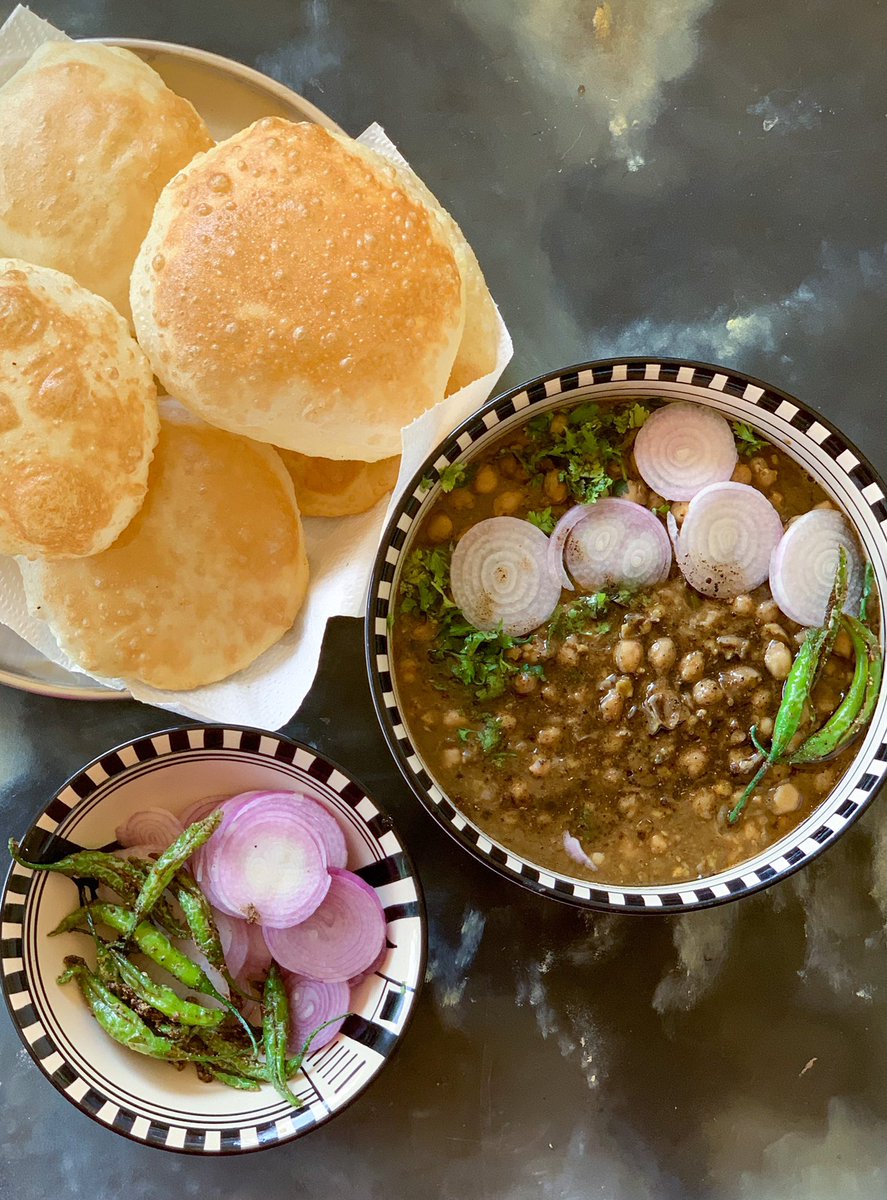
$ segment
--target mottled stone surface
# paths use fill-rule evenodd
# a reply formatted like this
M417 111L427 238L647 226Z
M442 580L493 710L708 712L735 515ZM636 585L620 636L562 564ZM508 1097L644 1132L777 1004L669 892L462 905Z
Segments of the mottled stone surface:
M578 359L626 352L683 355L741 368L795 393L838 421L883 471L886 467L887 208L884 201L887 76L882 68L887 9L879 2L840 6L823 0L612 0L599 6L579 0L180 0L39 0L38 11L75 35L138 36L194 44L258 67L300 91L354 133L377 119L465 227L514 336L516 352L505 384ZM75 1111L33 1068L6 1018L0 1021L0 1198L331 1198L625 1200L881 1200L887 1191L887 947L873 889L887 903L883 802L806 875L736 906L679 920L590 918L524 894L473 862L417 807L388 758L365 686L359 622L333 621L315 688L288 730L351 766L397 818L426 884L430 919L430 979L405 1045L371 1090L340 1118L300 1143L238 1160L206 1161L161 1154L119 1139ZM170 715L131 704L78 704L0 692L0 834L18 833L62 780L96 753L135 734L169 725Z

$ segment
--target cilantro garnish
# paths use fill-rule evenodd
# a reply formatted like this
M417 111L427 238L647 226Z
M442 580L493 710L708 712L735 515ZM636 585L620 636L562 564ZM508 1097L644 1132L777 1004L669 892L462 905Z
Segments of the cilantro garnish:
M434 482L432 477L426 475L421 478L419 485L420 489L427 491L430 491Z
M767 443L758 437L746 422L733 422L733 430L738 452L745 457L751 457L764 449Z
M527 512L526 519L546 534L551 534L556 524L556 519L552 513L552 509L550 506L540 510Z
M448 466L443 469L440 474L440 481L442 490L446 493L453 491L454 489L465 485L468 480L468 470L464 463L456 463Z
M470 728L458 728L457 735L461 741L466 742L476 738L479 746L484 754L491 754L499 745L503 736L501 717L486 714L482 727L478 730Z

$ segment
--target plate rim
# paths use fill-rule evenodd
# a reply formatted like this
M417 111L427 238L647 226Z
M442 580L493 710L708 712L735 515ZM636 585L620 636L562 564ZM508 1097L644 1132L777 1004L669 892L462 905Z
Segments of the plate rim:
M411 478L383 530L370 579L365 610L364 651L374 710L385 741L406 783L423 806L458 844L491 871L533 893L590 911L667 916L709 908L759 892L808 865L848 830L875 799L887 778L887 770L875 776L870 773L873 763L887 764L887 738L871 746L863 759L864 740L850 770L863 760L869 769L836 812L824 816L818 829L776 854L772 852L795 836L794 830L765 850L721 873L670 887L664 884L624 886L581 880L535 864L502 846L460 811L428 773L403 721L393 690L387 622L398 560L415 517L431 492L421 487L422 478L439 479L438 463L458 462L474 444L500 422L547 400L582 392L595 384L680 385L732 398L791 424L799 416L807 424L793 427L803 436L817 423L825 431L816 448L838 465L838 457L849 451L857 463L844 474L863 468L868 482L851 481L860 493L875 484L881 498L865 502L882 510L882 540L887 534L887 484L865 454L832 420L785 390L735 368L692 359L650 354L617 356L579 362L545 372L493 396L438 442ZM884 720L887 680L885 676L870 730L875 726L879 706ZM707 880L730 874L731 878L712 889ZM834 455L822 447L831 438L841 447ZM791 416L776 413L783 403L795 411ZM680 368L690 371L690 379L678 379ZM887 542L882 542L882 561L887 565ZM767 865L748 866L770 854ZM797 827L802 830L822 805ZM624 368L626 374L614 379L615 368ZM662 366L675 375L662 379ZM801 851L800 845L811 842L817 846ZM825 822L839 820L837 829Z
M347 786L358 789L361 800L367 798L387 824L386 833L393 832L415 889L418 927L418 956L415 987L402 1024L391 1047L369 1079L340 1107L328 1112L301 1131L294 1126L290 1132L263 1143L257 1139L256 1145L222 1145L223 1130L219 1130L219 1150L206 1148L206 1129L202 1146L169 1145L164 1139L173 1128L182 1128L167 1122L150 1120L144 1137L100 1119L98 1114L109 1101L120 1111L122 1107L108 1097L92 1111L81 1102L94 1089L87 1083L83 1095L77 1099L68 1091L73 1081L60 1082L44 1067L51 1054L39 1058L24 1032L40 1021L40 1015L34 1003L25 956L24 931L26 910L34 872L25 873L13 860L6 869L0 899L0 925L20 929L15 936L6 929L0 954L0 986L9 1018L34 1065L64 1099L102 1128L138 1144L171 1153L208 1158L240 1156L295 1142L344 1112L360 1099L399 1050L413 1023L424 984L428 958L428 914L423 885L411 853L389 813L354 774L329 755L294 737L256 727L231 723L190 722L136 735L98 754L64 780L30 822L19 841L21 845L38 829L51 841L56 829L104 782L90 778L88 772L110 758L132 748L136 753L136 762L122 767L113 777L119 777L153 759L174 758L219 749L274 762L277 754L260 750L262 738L292 748L293 756L300 751L329 769L324 785L330 787L329 776L339 771ZM189 734L216 730L221 736L220 746L191 746ZM60 1049L52 1043L52 1050L77 1080L82 1078ZM226 732L242 735L237 746L224 746ZM25 994L29 999L18 1010L12 1006L12 995ZM257 1130L268 1118L251 1125L235 1125L238 1140L244 1128ZM15 878L28 880L24 893L10 889ZM76 802L70 805L60 799L67 789L76 792ZM173 744L173 734L184 734L188 744L177 748ZM147 759L140 758L136 746L152 746ZM30 1009L34 1020L24 1025L19 1014ZM243 745L243 734L258 740L255 748ZM23 986L13 993L7 981L20 979ZM155 742L166 737L169 748L159 750ZM8 966L9 960L22 964L11 971ZM53 826L39 825L47 816ZM19 953L13 956L9 947L17 945ZM48 1036L43 1031L35 1042ZM281 1118L272 1120L275 1127ZM78 782L84 790L77 791Z

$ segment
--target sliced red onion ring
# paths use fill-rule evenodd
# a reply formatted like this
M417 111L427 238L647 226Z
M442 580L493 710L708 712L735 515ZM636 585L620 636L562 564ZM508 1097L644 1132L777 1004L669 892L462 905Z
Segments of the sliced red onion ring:
M696 494L691 501L679 533L673 516L669 525L678 565L691 587L705 595L727 599L752 590L767 579L771 555L782 537L782 522L776 510L761 492L750 486L734 482L723 482L709 485Z
M385 919L382 906L374 890L351 872L336 870L329 873L330 887L325 900L310 917L288 928L264 928L265 939L274 958L281 966L300 975L326 982L344 982L366 970L376 959L385 942Z
M452 558L450 579L454 599L468 621L478 629L488 631L501 627L506 634L520 636L530 632L550 617L560 599L561 583L548 570L548 537L529 522L511 517L501 516L486 519L471 527L458 542Z
M692 403L676 402L654 411L638 432L634 445L634 455L639 473L648 486L668 500L683 501L692 499L701 489L710 484L728 480L735 469L738 457L732 431L726 419L716 412Z
M247 938L247 948L244 961L238 973L238 978L247 982L251 985L254 980L264 978L271 964L272 958L271 953L268 948L260 925L246 922Z
M577 522L567 538L565 556L567 569L581 587L588 590L623 586L642 587L661 582L667 578L672 560L672 551L664 526L650 510L632 501L608 497L586 507L583 518Z
M211 849L204 862L206 880L215 898L211 902L223 911L269 927L286 928L304 920L312 914L327 894L330 882L324 845L319 835L298 806L292 804L290 793L263 793L235 807L230 801L221 825L207 844Z
M848 596L844 611L855 611L859 604L864 568L859 546L846 518L838 511L830 509L815 509L800 517L791 524L775 549L770 562L769 579L773 598L785 615L802 626L814 627L823 624L837 566L839 547L843 546L847 554L848 568Z
M565 568L563 559L565 546L570 533L577 524L584 519L590 509L589 505L581 504L571 507L558 521L548 541L548 563L550 572L559 582L562 588L575 590L574 585Z
M220 807L228 800L232 798L232 794L227 793L205 797L193 802L178 815L178 819L185 828L207 816L216 809Z
M347 981L350 989L355 989L369 977L373 975L384 963L389 951L389 948L386 942L382 947L376 959L364 970Z
M350 994L348 985L343 982L327 982L286 975L286 987L290 1008L291 1030L288 1048L291 1055L300 1053L308 1037L323 1024L341 1016L342 1020L335 1022L324 1029L312 1040L309 1053L321 1049L336 1037L350 1008Z
M581 865L596 872L597 868L585 852L579 840L574 836L565 831L563 837L563 843L564 849L568 856Z
M147 808L134 813L116 829L116 839L123 846L150 845L157 848L166 849L185 831L180 819L167 809L159 808Z
M347 847L344 833L336 817L319 801L302 793L277 793L282 796L290 796L290 802L299 806L307 820L312 823L324 844L329 868L344 868L347 863Z
M207 809L207 815L216 808L221 808L223 816L219 826L211 838L189 860L192 872L211 904L218 907L223 907L215 893L209 868L214 854L220 844L220 837L238 811L252 800L267 793L255 790L236 794L223 799Z
M231 916L215 908L214 915L227 968L230 974L236 978L241 974L251 945L248 922Z

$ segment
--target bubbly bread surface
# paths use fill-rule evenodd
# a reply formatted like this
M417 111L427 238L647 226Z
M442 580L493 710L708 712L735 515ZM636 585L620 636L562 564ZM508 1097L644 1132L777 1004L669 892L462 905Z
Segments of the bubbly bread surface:
M360 514L373 507L384 495L392 490L396 482L400 465L400 455L373 462L354 460L334 460L318 457L311 457L281 448L279 453L293 481L300 512L305 516L337 517Z
M107 302L83 289L67 275L17 260L0 259L0 553L33 557L59 558L92 555L110 545L133 517L144 499L149 465L158 434L156 392L150 367L124 319Z
M135 256L149 226L154 205L164 185L199 152L214 144L208 130L191 104L168 89L157 73L128 50L66 41L44 44L0 90L0 255L21 258L66 272L88 289L108 299L124 315L129 317L129 276Z
M290 629L305 596L308 579L307 557L292 483L274 449L205 425L170 400L161 402L161 429L144 505L114 546L90 559L22 564L30 611L48 621L62 648L82 669L101 676L145 683L162 689L186 690L224 679L249 664Z
M165 388L213 425L317 457L374 461L399 453L401 428L443 398L464 328L464 285L452 246L440 219L411 195L392 166L378 155L369 161L346 139L337 139L318 126L267 117L196 159L165 187L133 270L131 300L137 334Z

